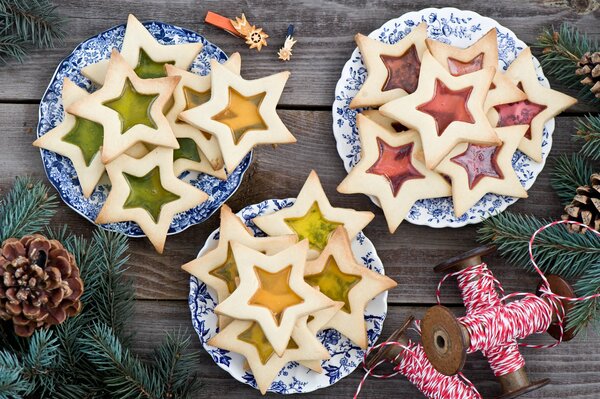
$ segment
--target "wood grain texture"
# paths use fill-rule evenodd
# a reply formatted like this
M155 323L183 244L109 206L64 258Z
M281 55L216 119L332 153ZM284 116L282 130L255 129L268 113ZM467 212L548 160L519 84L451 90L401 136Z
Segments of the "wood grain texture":
M23 65L10 63L0 73L0 194L9 189L15 176L27 174L45 180L38 150L30 145L34 139L39 101L58 63L81 41L126 20L128 13L133 13L142 20L160 20L199 31L228 53L240 51L244 59L242 71L247 78L256 78L288 68L293 72L280 104L282 118L298 139L298 144L259 148L239 190L228 203L236 211L247 205L267 199L296 196L311 168L317 169L333 205L374 211L377 217L364 231L375 245L389 275L400 283L389 295L390 308L383 331L385 337L411 313L419 318L434 301L435 287L441 276L434 274L432 268L436 263L476 245L476 226L453 229L435 229L403 223L394 236L389 234L381 211L362 195L342 196L334 190L345 174L331 131L332 120L330 108L341 69L355 47L353 37L356 32L368 33L389 19L423 7L442 7L449 3L436 0L422 4L407 0L343 1L296 0L288 1L170 0L123 0L119 1L55 0L60 13L68 17L66 42L54 50L35 50ZM145 239L132 239L128 275L133 279L137 297L136 314L129 327L136 332L135 350L147 359L166 329L191 328L187 298L189 277L178 266L194 258L207 237L218 225L218 217L168 238L164 256L157 255ZM533 398L558 397L576 399L597 398L600 390L600 355L597 350L599 338L591 333L552 350L523 350L532 379L551 378L554 384L527 396ZM567 22L585 30L594 38L600 38L599 10L582 15L575 12L571 1L540 0L532 2L505 0L485 2L471 0L460 3L460 8L473 10L497 20L526 42L531 44L542 27ZM549 218L558 218L562 209L549 183L551 165L558 154L576 151L579 145L570 141L575 117L590 108L579 104L557 119L553 148L548 165L529 192L530 198L517 201L509 210ZM202 23L207 10L231 17L245 12L251 22L263 27L271 36L268 47L259 53L247 49L241 40ZM193 335L193 349L202 352L197 371L206 384L198 398L231 397L259 397L259 393L233 379L213 363ZM537 279L493 255L487 262L508 291L533 291ZM386 381L369 380L361 397L422 397L403 377ZM495 397L500 391L485 360L479 356L471 356L465 370L486 398ZM90 237L93 226L61 202L55 223L68 225L73 232ZM351 397L362 374L358 371L332 387L312 393L309 397L330 398ZM285 65L277 61L275 53L282 43L288 23L295 23L297 40L293 60ZM454 283L450 282L444 292L444 302L461 312L462 305ZM539 336L531 342L549 342L549 338Z
M528 374L532 380L551 378L551 385L528 395L527 398L558 398L597 399L600 388L598 376L600 369L600 354L594 349L597 344L597 336L578 336L572 341L552 349L538 350L525 348L521 349L527 365ZM133 348L144 358L149 358L152 354L152 348L160 342L163 333L181 328L191 328L189 310L186 301L137 301L136 314L129 328L137 333ZM201 356L197 368L200 377L207 387L199 392L198 398L232 397L241 398L261 398L260 393L237 381L216 365L201 346L196 334L191 330L193 344L191 350L200 351ZM403 377L398 377L384 381L369 378L359 398L422 398L421 394ZM464 373L470 378L485 398L494 398L501 392L484 358L477 354L469 356ZM351 398L363 373L359 370L330 387L313 392L306 397L327 398ZM394 329L399 328L408 315L412 314L418 318L422 317L427 308L420 306L390 306L383 330L382 338L387 337ZM552 343L551 338L546 334L534 337L526 342L535 343ZM281 397L274 394L268 394L267 398Z

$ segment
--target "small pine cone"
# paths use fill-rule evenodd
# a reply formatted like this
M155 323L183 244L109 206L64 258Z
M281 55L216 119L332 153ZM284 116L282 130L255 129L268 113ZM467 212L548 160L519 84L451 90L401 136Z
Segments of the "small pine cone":
M590 89L596 97L600 98L600 52L593 52L595 53L586 52L581 58L577 65L577 68L575 74L584 78L581 81L582 84L592 86Z
M571 203L564 208L565 214L561 215L563 220L568 220L577 221L596 230L600 230L600 173L594 173L590 179L590 185L582 186L577 188L575 197ZM567 224L568 231L575 233L585 233L588 228L573 224Z
M6 239L0 249L0 319L13 321L14 330L17 335L25 337L31 336L35 329L60 324L68 317L76 315L81 309L80 298L83 292L83 283L73 255L57 240L50 240L36 233L19 239L13 238Z

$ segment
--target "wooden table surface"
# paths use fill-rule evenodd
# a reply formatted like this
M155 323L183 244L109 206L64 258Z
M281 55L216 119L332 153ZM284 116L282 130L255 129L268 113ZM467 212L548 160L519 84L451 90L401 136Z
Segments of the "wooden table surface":
M155 19L197 30L228 53L240 51L243 57L242 74L248 78L256 78L288 68L293 72L279 105L281 118L299 140L295 145L259 148L240 188L228 203L235 210L266 199L296 196L311 168L316 168L333 205L374 211L377 217L364 231L375 245L389 275L399 283L389 294L389 311L382 334L386 336L411 313L419 318L434 301L435 288L440 276L433 273L432 266L447 257L475 246L476 226L453 229L436 229L403 223L394 235L389 234L381 211L363 195L341 196L334 189L346 174L336 151L332 130L331 104L341 69L355 47L353 37L356 32L368 33L390 19L416 9L448 5L439 1L423 3L408 0L334 1L299 0L287 3L277 1L115 0L55 0L59 12L68 18L66 43L55 49L34 51L23 65L12 63L0 69L0 188L4 193L13 182L13 176L27 174L46 180L38 150L31 146L35 133L39 100L57 64L81 41L126 20L128 13L133 13L141 20ZM188 276L179 266L194 257L209 233L218 226L218 217L212 219L169 238L163 255L157 255L145 239L131 239L131 259L128 275L134 279L137 297L136 316L129 327L138 333L134 348L143 356L148 355L165 330L181 327L192 330L187 302ZM531 379L551 378L551 385L528 395L537 398L598 398L600 394L600 338L591 330L572 341L550 350L522 349ZM567 21L586 31L593 37L600 37L600 11L581 15L570 8L567 0L495 1L462 1L459 7L476 11L511 29L525 42L531 44L542 27ZM244 11L250 21L265 28L271 36L271 45L259 53L247 50L242 41L202 23L208 10L232 17ZM206 385L197 397L259 397L259 393L236 381L213 363L194 336L194 350L202 352L197 372ZM509 210L542 217L558 218L562 208L549 183L550 167L546 167L530 191L528 199L520 200ZM533 290L537 279L493 256L488 262L508 292ZM571 153L579 148L571 140L574 117L587 109L579 105L558 117L549 164L561 153ZM403 377L385 381L368 380L361 397L422 397ZM499 387L483 357L469 356L465 371L487 399L499 394ZM357 371L335 385L312 393L311 397L352 397L362 372ZM294 48L294 59L285 65L277 61L275 53L290 22L296 24L298 44ZM68 224L74 232L90 235L94 226L62 204L55 220ZM444 302L462 311L462 303L453 284L449 284ZM531 342L551 342L548 336L537 336Z

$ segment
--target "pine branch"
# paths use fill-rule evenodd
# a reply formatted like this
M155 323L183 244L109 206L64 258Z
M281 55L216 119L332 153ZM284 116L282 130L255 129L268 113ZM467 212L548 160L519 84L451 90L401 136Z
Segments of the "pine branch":
M0 31L0 64L6 64L10 59L14 59L21 64L24 60L27 53L27 42L20 37L4 29L5 30Z
M566 206L571 202L576 194L576 189L583 185L589 184L590 177L594 171L591 164L586 161L580 154L571 154L571 156L563 154L557 158L552 171L551 178L551 185L556 192L560 199L562 204Z
M26 395L33 391L34 386L29 380L24 377L24 368L15 354L2 349L0 352L0 399L4 399L21 398Z
M558 274L568 279L580 276L586 272L591 264L595 263L600 255L600 240L592 234L571 234L562 226L556 226L542 232L536 237L533 253L536 261L544 273ZM533 216L516 214L509 212L505 212L484 221L482 226L478 229L479 241L490 242L496 245L501 255L505 257L510 263L531 270L528 249L528 243L532 234L539 228L548 223Z
M600 299L597 298L592 300L577 302L569 314L567 328L575 327L577 332L581 331L582 329L591 324L597 324L600 319ZM588 296L600 293L600 261L596 261L595 263L591 264L587 272L583 274L581 278L573 285L577 296L582 297Z
M537 43L533 47L542 48L542 54L540 61L546 75L554 77L568 87L577 89L579 90L578 97L586 102L597 104L600 102L589 89L589 87L580 83L581 77L575 74L577 63L586 52L599 50L597 41L591 39L585 34L580 32L575 28L565 23L557 30L550 28L545 28L538 37Z
M27 42L38 47L54 47L57 42L61 42L65 36L65 32L62 27L65 22L64 18L59 16L56 12L56 8L50 0L0 0L0 20L7 31Z
M83 351L91 362L96 366L98 371L103 374L103 379L112 396L124 399L137 398L160 399L160 389L159 378L154 371L150 369L136 357L130 353L128 349L124 348L117 337L109 326L100 323L92 326L91 330L83 336L80 342L83 347Z
M34 182L29 178L17 177L13 187L0 204L0 242L10 237L19 237L40 231L49 221L53 217L57 203L54 195L49 195L47 187L40 182Z
M600 115L588 115L583 118L578 118L576 123L577 133L573 136L577 140L581 140L584 142L580 152L583 155L593 160L600 160Z
M23 351L22 359L24 368L24 375L35 387L36 392L39 392L41 397L45 397L49 394L53 392L55 387L62 377L57 371L61 369L62 365L62 360L60 354L58 341L51 330L40 329L35 331L33 335L27 339L22 339L23 346L27 345L27 349Z
M195 377L192 371L198 359L198 354L195 352L189 352L190 338L179 332L175 334L167 333L163 342L159 347L155 349L155 365L154 367L160 378L162 389L160 397L165 398L190 398L191 393L199 389L202 385Z

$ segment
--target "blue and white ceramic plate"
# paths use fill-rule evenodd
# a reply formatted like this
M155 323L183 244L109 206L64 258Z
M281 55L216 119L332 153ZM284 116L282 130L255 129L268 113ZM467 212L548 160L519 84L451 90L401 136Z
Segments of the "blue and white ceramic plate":
M62 92L63 80L66 76L80 86L92 92L92 83L79 72L86 66L110 57L111 48L121 48L125 31L125 25L119 25L88 39L77 46L58 66L41 100L39 111L39 121L36 137L40 137L58 125L63 120ZM225 181L197 172L185 172L179 177L210 195L207 201L196 207L176 215L170 226L169 234L178 233L193 225L205 221L235 192L241 183L244 173L250 165L253 153L249 153L241 163ZM93 223L108 195L110 186L101 184L88 199L84 197L74 168L70 160L56 153L41 149L42 161L50 183L54 186L65 203L81 215ZM160 22L148 22L143 24L161 44L175 44L191 42L203 42L204 48L192 65L191 71L205 76L210 70L210 59L216 59L220 62L225 62L228 58L223 51L200 35L190 30ZM100 226L106 229L121 232L131 237L140 237L145 236L137 224L132 222L120 222Z
M407 13L398 18L390 20L368 35L373 39L392 44L400 40L421 22L428 22L428 37L459 47L468 47L495 26L498 32L499 67L505 70L516 57L526 46L512 31L499 24L494 20L470 11L465 11L454 8L429 8L418 11ZM345 170L350 171L360 158L360 143L355 121L357 111L349 108L350 103L364 82L367 73L357 47L345 65L336 87L335 99L332 107L333 119L333 130L337 145L338 152L344 163ZM462 216L458 219L454 214L451 197L421 200L416 202L405 219L411 223L433 227L457 227L480 222L491 216L499 213L515 202L518 198L488 194ZM543 161L537 164L519 150L513 155L512 164L523 186L527 189L531 187L542 170L552 145L552 136L555 126L554 118L545 123L542 148ZM534 59L539 80L543 86L550 87L538 62Z
M271 385L269 391L283 394L304 393L332 385L349 374L362 363L364 352L336 330L330 329L319 332L318 337L329 351L331 358L322 362L324 371L321 375L294 362L288 363ZM252 373L244 368L245 358L241 355L214 347L207 344L211 337L218 333L217 320L214 310L217 304L216 293L202 282L192 276L190 282L189 306L190 306L192 322L202 344L218 366L227 371L236 379L253 387L257 387ZM387 291L370 301L365 311L365 319L368 335L369 346L374 345L380 335L387 310ZM258 204L247 206L237 214L257 236L265 236L250 220L259 215L269 214L292 205L296 199L285 199L283 200L267 200ZM384 268L371 241L361 231L351 243L355 258L372 270L384 275ZM219 231L215 230L209 237L197 256L199 256L216 247L219 239Z

